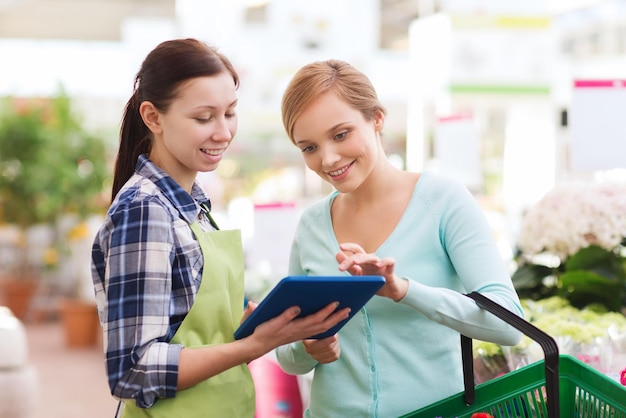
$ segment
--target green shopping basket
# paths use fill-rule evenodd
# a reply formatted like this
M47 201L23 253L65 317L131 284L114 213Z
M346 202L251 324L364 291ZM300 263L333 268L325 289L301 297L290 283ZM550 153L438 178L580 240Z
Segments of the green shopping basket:
M481 412L490 414L495 418L528 418L532 417L551 418L626 418L626 388L600 372L571 356L558 353L558 347L554 339L536 327L481 294L474 292L466 295L475 300L479 306L501 318L539 343L544 351L544 359L494 379L475 386L473 373L472 340L465 336L461 337L465 391L454 395L408 414L400 418L470 418L472 414Z

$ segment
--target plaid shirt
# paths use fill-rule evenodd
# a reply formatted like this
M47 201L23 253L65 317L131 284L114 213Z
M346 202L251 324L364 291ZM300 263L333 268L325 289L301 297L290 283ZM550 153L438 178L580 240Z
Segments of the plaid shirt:
M138 407L151 407L159 398L174 397L177 388L178 360L182 346L168 343L191 308L202 276L203 262L202 252L189 226L195 219L205 219L199 202L210 203L198 184L194 184L191 196L170 177L145 157L140 155L134 174L119 193L109 209L105 222L96 236L92 250L92 272L99 312L104 332L106 370L112 395L121 399L135 399ZM204 224L203 229L211 229L210 225Z

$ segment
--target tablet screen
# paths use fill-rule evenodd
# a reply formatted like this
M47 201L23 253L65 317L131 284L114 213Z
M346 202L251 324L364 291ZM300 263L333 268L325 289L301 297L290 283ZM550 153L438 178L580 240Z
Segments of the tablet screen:
M258 325L282 313L286 309L293 306L298 306L302 309L299 318L316 312L330 303L337 301L341 305L336 309L351 308L349 317L324 333L313 336L309 338L324 338L332 335L339 331L366 302L384 285L385 281L382 276L355 276L344 275L340 276L288 276L284 278L273 288L235 332L235 339L245 338L251 334Z

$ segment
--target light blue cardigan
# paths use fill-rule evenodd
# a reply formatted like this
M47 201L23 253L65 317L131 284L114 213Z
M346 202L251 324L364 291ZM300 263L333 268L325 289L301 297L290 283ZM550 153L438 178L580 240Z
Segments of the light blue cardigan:
M421 175L407 209L396 228L376 252L379 257L393 257L396 261L396 274L410 280L409 292L399 303L376 295L339 333L341 356L339 360L329 364L319 364L308 355L300 342L280 347L275 351L280 365L289 374L304 374L315 369L306 417L321 418L370 417L393 418L422 407L463 390L459 332L476 339L514 346L521 340L521 334L494 316L478 308L474 301L462 294L478 291L521 316L523 312L504 263L498 251L490 228L478 204L466 188L434 173L426 172ZM330 206L337 193L333 192L330 196L306 209L297 228L291 250L289 273L293 275L339 275L335 255L340 250L331 225ZM372 219L371 228L376 228L376 219Z

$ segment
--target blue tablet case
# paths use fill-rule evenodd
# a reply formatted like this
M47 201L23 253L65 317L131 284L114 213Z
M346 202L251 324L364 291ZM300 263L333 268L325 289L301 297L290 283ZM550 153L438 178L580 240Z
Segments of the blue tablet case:
M350 307L351 311L348 317L326 332L310 337L319 339L333 335L341 329L385 283L383 276L353 276L343 275L341 276L288 276L282 279L262 300L257 307L239 327L234 334L235 339L245 338L251 334L258 325L281 314L286 309L293 306L299 306L301 310L300 317L314 313L331 303L337 301L341 303L337 309Z

